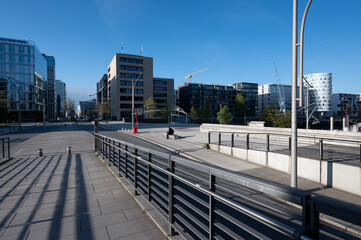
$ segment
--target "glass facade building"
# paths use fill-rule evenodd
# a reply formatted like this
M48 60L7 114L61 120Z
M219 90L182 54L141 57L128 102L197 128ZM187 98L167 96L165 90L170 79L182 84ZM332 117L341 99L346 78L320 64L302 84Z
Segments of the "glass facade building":
M47 63L47 87L46 85L47 92L46 96L47 100L46 99L47 104L46 108L47 118L50 120L54 120L56 115L55 107L56 102L54 89L55 73L55 58L52 56L48 56L44 54L42 54L45 59Z
M47 65L46 61L33 41L11 39L5 38L0 38L0 78L1 90L9 102L9 108L11 112L19 111L19 105L22 112L23 112L22 117L25 120L42 120L43 116L45 98L45 84L47 81Z
M236 83L231 85L237 90L240 90L245 100L247 109L247 116L252 117L256 117L258 114L258 85L259 84L255 83L239 82L241 83Z
M310 87L310 104L313 103L317 103L318 105L317 112L321 113L325 113L326 112L331 111L331 106L332 84L332 73L312 73L314 74L309 74L304 76L307 81L309 82L312 87Z
M54 90L55 108L56 118L60 118L64 116L65 116L64 108L65 104L66 96L66 84L60 80L55 80L54 83Z

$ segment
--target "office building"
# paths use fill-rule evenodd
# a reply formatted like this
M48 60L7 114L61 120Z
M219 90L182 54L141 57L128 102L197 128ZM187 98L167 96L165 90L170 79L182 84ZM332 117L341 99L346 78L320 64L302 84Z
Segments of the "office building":
M57 119L61 118L65 116L64 105L65 107L66 93L66 84L60 80L55 80L54 83L55 107L55 111L56 115L55 115Z
M237 94L241 90L237 90L230 86L208 84L192 83L188 82L178 88L179 100L179 105L185 112L190 113L190 109L193 107L198 110L203 112L206 116L206 120L212 122L217 122L217 114L226 104L230 109L234 117L235 113L235 99Z
M309 103L312 104L314 103L317 107L316 111L315 112L321 117L326 113L330 111L331 111L331 106L332 84L332 73L314 73L312 74L304 75L304 77L310 85L309 90L310 94L310 99Z
M247 111L246 113L247 117L257 117L258 115L258 85L259 84L255 83L239 82L241 83L236 83L232 84L233 88L240 91L245 99Z
M9 102L8 106L13 120L18 120L17 115L20 107L22 121L42 121L44 116L45 108L44 109L46 91L45 86L47 79L47 62L33 41L4 38L0 38L0 87Z
M95 112L96 106L96 101L94 98L93 100L87 101L79 101L79 109L78 114L79 116L84 118L87 117L92 118L96 116Z
M292 94L292 86L290 85L274 84L265 84L258 87L258 116L261 117L263 112L266 107L272 105L279 109L280 109L282 105L285 107L285 110L291 110Z
M55 100L54 83L55 79L55 58L52 56L48 56L44 53L42 54L45 59L47 63L47 79L46 88L47 92L46 97L46 111L47 119L50 120L55 120L56 116L55 105L56 101Z
M113 58L107 69L107 95L110 102L112 119L121 120L123 119L129 121L132 115L132 84L134 84L134 108L140 111L144 110L144 102L152 96L158 103L158 107L163 106L167 103L173 106L173 97L174 79L153 78L153 58L135 55L124 54L116 53ZM99 82L98 94L102 86Z

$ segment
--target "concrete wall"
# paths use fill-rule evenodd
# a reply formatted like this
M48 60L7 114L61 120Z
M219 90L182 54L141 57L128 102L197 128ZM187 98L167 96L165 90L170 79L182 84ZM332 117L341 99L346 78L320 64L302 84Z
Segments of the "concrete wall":
M304 178L324 185L338 189L361 196L361 168L357 166L354 166L317 160L298 157L297 167L298 165L298 177ZM291 172L291 156L277 153L243 149L239 148L234 148L227 146L219 146L216 144L210 144L210 149L216 151L250 162L263 166L264 166L290 174Z

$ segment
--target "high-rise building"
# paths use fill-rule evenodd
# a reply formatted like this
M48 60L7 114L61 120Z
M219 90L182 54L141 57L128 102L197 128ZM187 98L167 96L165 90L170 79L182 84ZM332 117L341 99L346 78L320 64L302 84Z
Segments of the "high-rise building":
M173 106L173 97L174 79L161 79L153 78L153 58L135 55L124 54L116 53L113 58L107 69L107 80L108 82L107 87L108 99L110 99L111 113L113 119L119 120L123 119L127 120L131 119L132 105L132 86L134 83L134 108L143 110L145 101L156 94L156 98L158 99L160 105L167 103Z
M47 118L50 120L55 120L56 113L55 108L55 102L56 104L54 88L55 74L55 58L52 56L48 56L43 53L44 54L42 54L45 59L47 63L47 82L46 86L47 92L47 104L46 108Z
M104 74L97 84L97 100L98 108L97 106L98 116L102 119L109 119L110 117L110 112L109 112L104 108L108 108L107 104L109 104L108 91L108 81L107 74Z
M92 118L96 116L95 112L94 114L94 110L96 107L96 101L94 98L93 100L87 101L79 101L79 110L78 115L81 117L88 117Z
M246 111L247 117L257 117L258 115L258 85L259 84L255 83L239 82L241 83L235 83L231 85L237 90L240 90L245 100L246 104L247 112Z
M314 73L312 74L304 75L304 77L309 83L311 85L309 89L310 100L309 103L312 104L312 103L316 104L317 108L315 112L322 116L327 112L331 111L331 106L332 84L332 73Z
M65 107L66 93L66 84L60 80L55 80L54 83L55 108L56 118L60 118L64 116L65 116L64 105Z
M45 83L47 82L47 65L46 61L33 41L4 38L0 38L0 87L9 102L8 106L12 115L12 119L17 120L17 114L20 109L21 113L21 118L25 121L39 121L43 120L46 89Z

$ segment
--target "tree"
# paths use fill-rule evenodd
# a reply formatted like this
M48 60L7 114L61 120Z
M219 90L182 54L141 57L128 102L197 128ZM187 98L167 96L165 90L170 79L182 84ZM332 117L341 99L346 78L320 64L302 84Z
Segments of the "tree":
M195 106L192 106L190 110L190 114L189 114L192 121L197 121L198 117L198 114L196 109Z
M74 113L75 111L75 100L73 100L69 98L67 98L65 102L64 108L65 112L70 113Z
M152 98L154 97L151 97L147 99L144 104L145 109L145 113L146 112L148 117L153 118L157 116L157 110L156 101Z
M161 112L161 116L165 122L168 122L169 118L171 115L171 110L168 102L166 102L166 106L164 107L163 108Z
M242 93L237 93L235 100L235 121L239 123L244 115L247 111L246 104L246 102L244 98Z
M219 122L219 123L223 124L227 124L231 123L231 122L233 118L232 113L231 113L229 108L227 105L223 107L217 114L217 119Z
M284 113L280 113L278 109L273 105L269 105L264 109L261 119L266 122L265 123L266 126L275 127L290 128L291 126L291 115L289 110L288 110Z

